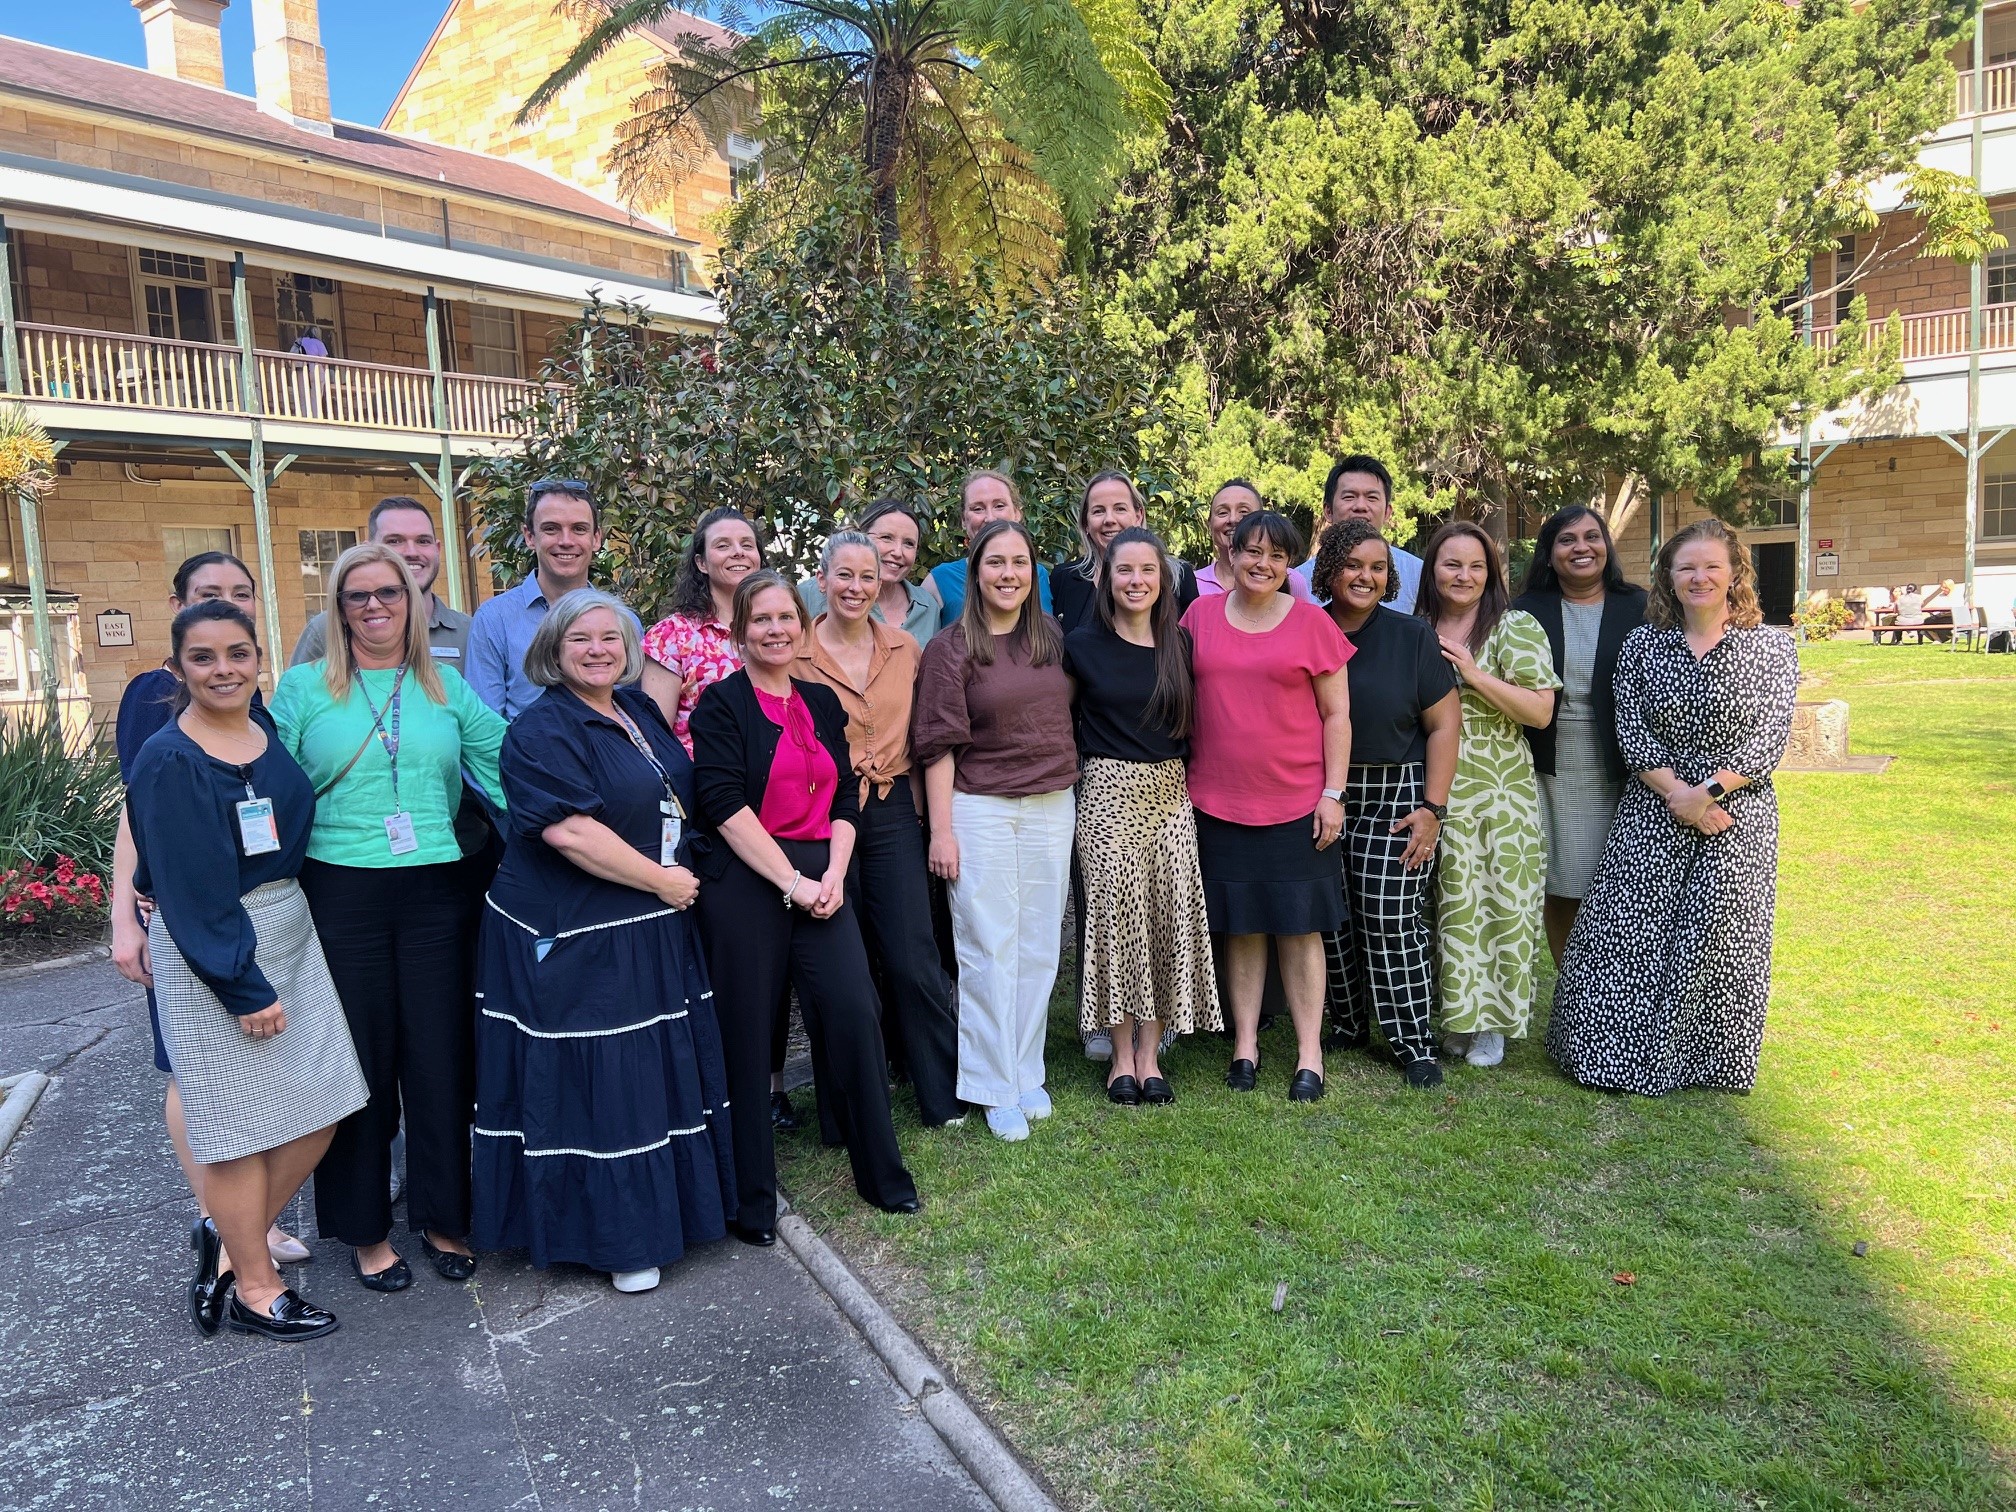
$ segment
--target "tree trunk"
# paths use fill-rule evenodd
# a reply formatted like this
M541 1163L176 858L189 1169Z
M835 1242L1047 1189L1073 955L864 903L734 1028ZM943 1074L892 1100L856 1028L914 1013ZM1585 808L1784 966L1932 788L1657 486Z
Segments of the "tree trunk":
M877 238L885 275L902 281L903 273L898 187L904 90L894 68L879 59L871 74L867 94L864 148Z
M1613 539L1620 540L1647 498L1646 479L1634 471L1623 476L1618 482L1614 492L1604 489L1592 496L1589 506L1602 515Z

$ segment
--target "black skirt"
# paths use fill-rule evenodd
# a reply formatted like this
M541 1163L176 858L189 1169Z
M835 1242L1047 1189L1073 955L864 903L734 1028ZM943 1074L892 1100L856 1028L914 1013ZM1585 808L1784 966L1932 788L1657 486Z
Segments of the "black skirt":
M1217 819L1199 810L1195 816L1209 927L1215 934L1292 936L1338 930L1348 918L1342 883L1342 844L1336 841L1322 851L1315 848L1313 815L1274 825L1250 826Z

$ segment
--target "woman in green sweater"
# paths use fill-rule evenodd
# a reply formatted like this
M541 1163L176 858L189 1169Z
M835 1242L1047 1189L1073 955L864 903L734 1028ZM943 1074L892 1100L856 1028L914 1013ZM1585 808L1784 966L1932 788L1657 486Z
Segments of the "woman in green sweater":
M318 802L301 879L371 1094L368 1105L342 1121L315 1177L319 1232L353 1246L352 1266L366 1288L396 1292L411 1284L411 1271L390 1243L390 1148L404 1111L408 1221L438 1274L465 1281L477 1266L465 1240L470 1226L470 1127L474 1090L474 1038L468 943L476 927L453 826L466 771L501 808L498 756L506 725L453 670L432 660L423 604L403 559L376 543L352 547L337 561L331 586L332 630L325 659L293 667L282 677L271 708L282 740L309 777Z

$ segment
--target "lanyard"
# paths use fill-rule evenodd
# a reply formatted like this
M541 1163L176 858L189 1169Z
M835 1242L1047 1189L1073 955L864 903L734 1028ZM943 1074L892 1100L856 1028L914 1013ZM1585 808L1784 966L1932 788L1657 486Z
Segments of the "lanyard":
M660 779L666 796L661 803L661 813L675 814L683 820L685 815L668 774L638 726L620 707L615 707L615 716L633 745L650 764Z
M404 812L399 800L398 756L400 747L401 707L401 689L407 666L401 664L382 712L373 702L368 688L360 675L358 685L371 712L374 732L385 750L391 768L395 812Z

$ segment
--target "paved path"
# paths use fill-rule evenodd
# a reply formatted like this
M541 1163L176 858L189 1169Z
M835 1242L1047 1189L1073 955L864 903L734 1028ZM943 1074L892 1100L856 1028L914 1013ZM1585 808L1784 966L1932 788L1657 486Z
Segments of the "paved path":
M142 996L101 963L0 983L0 1075L40 1068L55 1079L0 1168L0 1509L334 1508L411 1509L633 1509L850 1508L952 1512L991 1508L860 1337L789 1254L720 1243L689 1256L652 1295L620 1297L600 1275L568 1267L540 1274L516 1256L488 1257L475 1285L442 1283L407 1242L417 1281L407 1293L383 1298L356 1287L341 1249L317 1243L315 1261L287 1272L291 1284L341 1315L341 1332L309 1346L279 1346L226 1333L203 1340L183 1313L192 1205L166 1142ZM310 1234L306 1204L296 1204L295 1231Z

